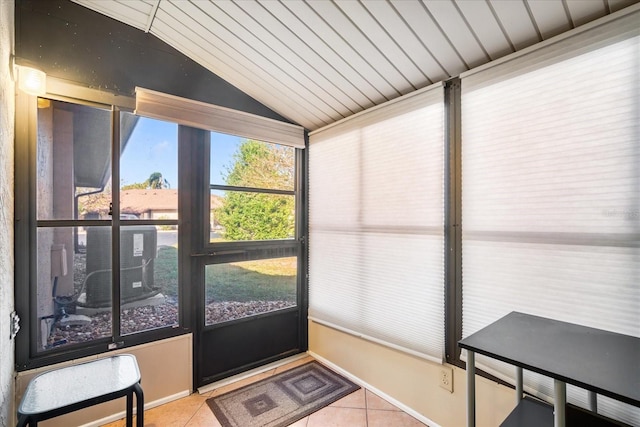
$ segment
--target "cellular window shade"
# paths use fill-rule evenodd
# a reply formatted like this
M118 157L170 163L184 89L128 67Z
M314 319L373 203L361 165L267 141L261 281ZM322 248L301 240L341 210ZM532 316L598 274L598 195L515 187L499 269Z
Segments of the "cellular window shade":
M519 57L462 77L462 182L463 336L467 336L514 310L640 337L640 151L639 126L640 84L640 13L636 12L621 16ZM640 410L600 396L599 412L633 425L640 425ZM541 397L552 395L553 385L549 379L526 372L525 387ZM482 368L507 380L514 379L513 367L478 355L477 361ZM586 407L586 392L569 386L568 401Z
M246 138L301 148L305 148L304 129L300 126L240 111L137 87L136 92L136 114L177 123L188 126L229 134Z
M391 347L436 361L442 362L444 334L443 235L443 87L439 85L366 112L310 134L309 157L309 252L310 319Z

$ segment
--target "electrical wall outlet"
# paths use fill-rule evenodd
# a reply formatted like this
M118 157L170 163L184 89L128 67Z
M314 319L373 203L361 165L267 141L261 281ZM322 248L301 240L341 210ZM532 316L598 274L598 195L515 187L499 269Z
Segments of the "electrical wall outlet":
M453 369L448 367L440 367L440 377L439 386L447 390L451 393L453 393Z

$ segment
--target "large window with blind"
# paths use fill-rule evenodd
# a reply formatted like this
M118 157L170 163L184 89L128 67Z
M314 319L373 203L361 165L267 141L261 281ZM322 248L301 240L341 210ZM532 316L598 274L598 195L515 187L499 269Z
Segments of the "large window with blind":
M310 318L314 321L439 362L443 356L444 312L443 259L444 255L443 196L444 133L443 86L438 85L348 119L310 135L309 165L310 303Z
M509 61L462 76L462 326L463 336L467 336L514 310L640 337L640 151L639 129L640 86L640 41L637 13L581 33ZM640 424L640 410L599 397L600 412L634 425ZM551 380L526 372L525 383L531 392L541 397L553 395ZM486 370L510 382L515 373L512 367L486 358L477 360ZM584 391L569 386L568 401L582 406L586 405L587 397Z
M309 150L310 320L428 359L442 361L446 328L447 347L514 310L640 337L640 113L640 37L637 25L638 11L599 22L462 75L460 100L452 88L445 103L442 87L433 87L365 112L311 133ZM640 424L640 410L599 396L599 413L635 425ZM552 381L532 373L525 373L525 390L543 399L552 395ZM513 384L514 368L491 359L478 357L483 370ZM568 402L587 407L587 393L569 386ZM459 364L466 356L452 351L446 361ZM461 274L442 271L461 261ZM444 212L456 218L445 225ZM454 230L461 223L461 239Z

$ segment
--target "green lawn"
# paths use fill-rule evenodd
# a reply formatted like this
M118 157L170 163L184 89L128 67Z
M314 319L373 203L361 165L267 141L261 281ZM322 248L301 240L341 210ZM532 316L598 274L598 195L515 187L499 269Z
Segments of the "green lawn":
M178 294L178 252L177 248L170 246L162 246L158 248L157 257L154 262L154 286L159 287L164 295L170 297L177 298Z
M279 258L274 259L225 264L210 265L206 267L205 273L206 295L207 302L216 301L296 301L296 258Z
M296 298L296 257L249 261L235 263L210 265L205 268L205 276L206 298L207 302L216 301L288 301L294 302ZM159 287L162 293L169 297L177 298L178 290L178 248L166 246L158 248L157 257L154 263L154 270L155 286Z

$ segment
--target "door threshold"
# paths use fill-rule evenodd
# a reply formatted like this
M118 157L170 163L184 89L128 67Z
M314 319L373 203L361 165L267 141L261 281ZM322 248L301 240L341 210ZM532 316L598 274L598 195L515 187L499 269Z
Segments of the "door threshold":
M309 357L308 352L304 352L255 368L226 378L200 387L197 390L199 394L203 394L208 393L216 389L245 379L250 377L279 367L303 358Z

